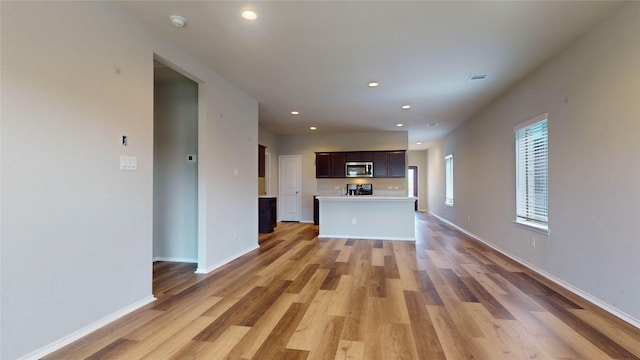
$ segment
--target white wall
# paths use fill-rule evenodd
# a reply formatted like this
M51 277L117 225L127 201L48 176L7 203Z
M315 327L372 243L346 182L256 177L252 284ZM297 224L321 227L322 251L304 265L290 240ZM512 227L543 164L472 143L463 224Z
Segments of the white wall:
M197 162L187 162L187 154L197 155L198 85L192 81L186 80L173 83L154 85L154 121L153 222L153 257L157 260L197 262L197 227L198 223L197 210Z
M258 103L167 41L160 38L112 2L1 2L2 91L1 108L2 183L1 244L2 309L1 324L2 359L13 359L35 351L65 337L121 310L150 301L152 281L152 235L153 61L154 53L187 72L199 81L199 264L205 271L257 245L257 163ZM138 171L119 171L119 158L121 154L138 156ZM122 134L129 136L129 146L125 148L120 145ZM233 168L239 168L239 177L233 177Z
M356 180L342 179L315 179L315 152L332 151L357 151L380 150L406 150L408 146L408 136L406 131L399 131L395 132L378 132L360 133L326 134L281 135L277 137L278 141L278 150L280 155L302 155L301 171L302 175L301 221L313 222L313 195L319 190L331 189L337 186L345 187L347 182L356 182ZM378 189L386 188L389 183L398 186L403 186L406 194L406 179L372 179L368 182L374 183L374 192ZM380 181L380 185L375 181Z
M446 138L428 152L429 210L467 230L503 250L595 299L627 319L640 319L640 284L637 277L640 270L640 105L640 3L630 2L574 44L554 58ZM549 113L549 237L512 224L515 217L514 126L542 113ZM454 153L454 187L455 207L447 209L444 205L444 155ZM532 236L537 240L535 249L530 246Z

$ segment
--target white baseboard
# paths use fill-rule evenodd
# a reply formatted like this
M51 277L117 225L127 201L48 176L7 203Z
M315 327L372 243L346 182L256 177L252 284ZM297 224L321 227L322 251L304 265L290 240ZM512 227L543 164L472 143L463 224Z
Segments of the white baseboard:
M408 241L415 242L417 238L403 237L383 237L365 236L361 236L355 237L348 235L332 235L320 234L317 238L327 238L342 239L365 240L378 240L401 241Z
M148 296L105 317L82 328L58 340L32 352L19 358L18 360L36 360L48 355L95 331L104 326L150 303L157 299L153 296Z
M164 257L154 257L154 261L162 261L171 262L190 263L197 263L198 261L197 259L185 258Z
M227 258L219 262L204 269L199 267L196 269L195 273L200 274L207 274L221 267L245 254L254 250L258 249L259 247L260 246L256 245L241 251L241 252L235 255Z
M594 296L588 293L537 267L511 254L480 237L453 223L431 212L426 211L431 215L475 240L482 243L505 256L535 272L550 281L570 292L595 305L605 311L640 329L640 320L624 312Z

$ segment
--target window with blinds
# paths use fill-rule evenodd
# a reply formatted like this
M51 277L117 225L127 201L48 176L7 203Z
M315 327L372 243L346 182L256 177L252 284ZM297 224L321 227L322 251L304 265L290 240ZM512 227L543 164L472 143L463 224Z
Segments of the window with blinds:
M453 206L454 202L453 179L453 154L445 156L445 204L449 206Z
M543 114L517 126L515 130L516 176L516 222L542 229L548 229L548 114Z

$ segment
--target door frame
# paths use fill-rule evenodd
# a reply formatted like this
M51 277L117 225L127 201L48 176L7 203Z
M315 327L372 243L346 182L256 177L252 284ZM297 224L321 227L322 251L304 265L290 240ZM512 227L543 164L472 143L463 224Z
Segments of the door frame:
M302 164L302 155L278 155L278 214L279 220L284 221L300 221L302 211L301 207L302 189L302 172L301 168ZM284 181L282 160L286 158L294 158L297 162L297 169L298 189L296 203L297 201L296 208L297 208L296 219L290 220L283 220L282 214L284 207L282 202L284 193L283 189Z
M197 232L196 236L197 240L197 266L195 273L202 274L206 274L208 269L207 258L207 211L206 172L205 164L209 157L207 150L207 141L204 129L206 129L208 121L207 115L207 86L206 82L192 75L178 65L166 59L156 52L153 52L153 60L163 64L194 82L198 85L197 96L198 107L197 122L197 159L196 163L197 171ZM153 250L153 235L151 241L152 252Z
M418 211L419 188L418 177L418 166L414 165L410 165L412 166L408 166L408 169L412 169L413 171L413 176L414 192L413 196L417 199L415 199L414 208L415 211Z

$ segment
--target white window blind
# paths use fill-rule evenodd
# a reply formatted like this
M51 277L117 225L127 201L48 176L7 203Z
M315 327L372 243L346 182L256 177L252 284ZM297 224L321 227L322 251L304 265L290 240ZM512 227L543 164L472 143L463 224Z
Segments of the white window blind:
M548 229L548 115L543 114L520 125L515 128L516 164L516 222L527 224L537 227Z
M453 154L445 156L445 205L453 206L454 202L453 179Z

